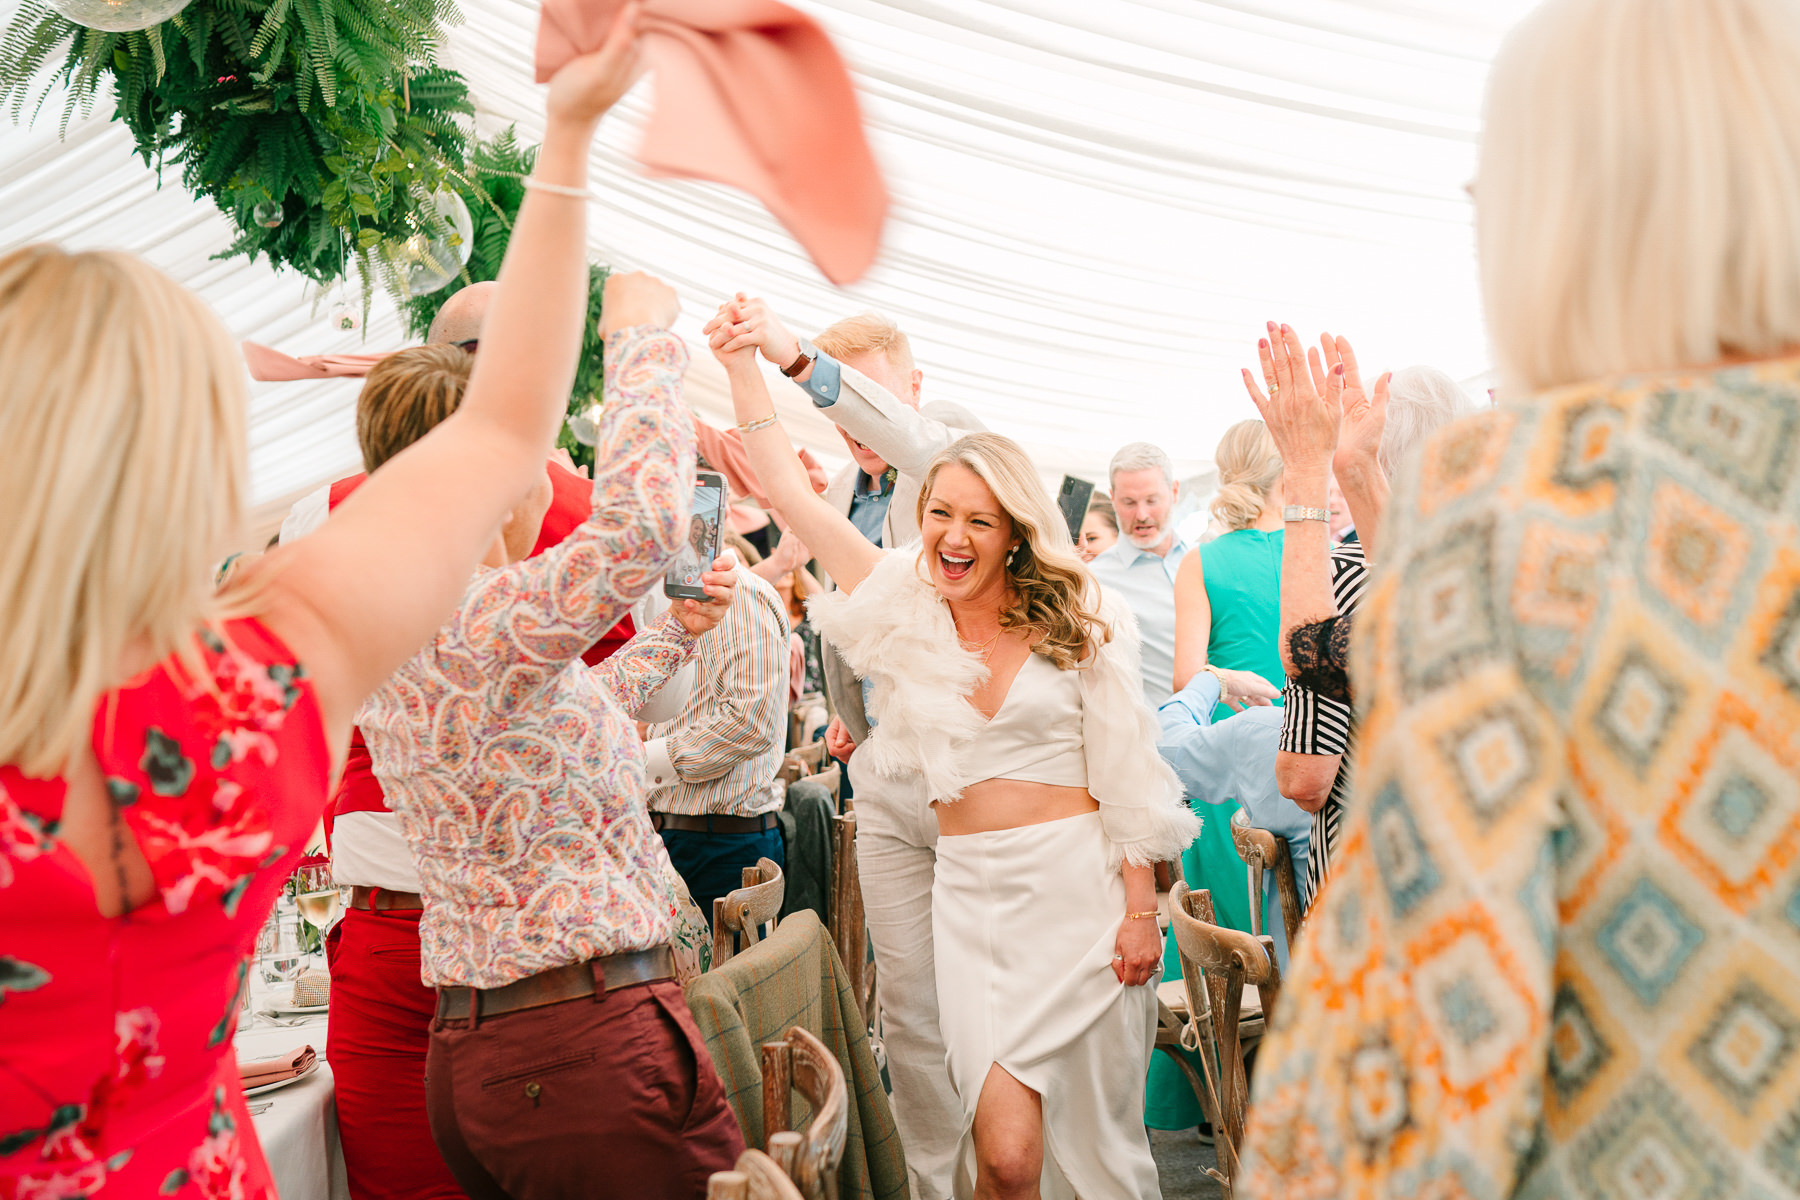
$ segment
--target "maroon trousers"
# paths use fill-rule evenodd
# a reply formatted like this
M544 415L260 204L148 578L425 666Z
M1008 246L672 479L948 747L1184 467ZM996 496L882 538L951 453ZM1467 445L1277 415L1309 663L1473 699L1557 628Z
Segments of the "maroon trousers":
M427 1098L433 1136L453 1173L473 1200L608 1200L702 1200L711 1173L731 1169L744 1146L732 1109L678 985L667 981L622 988L607 994L473 1020L434 1020L427 1064Z
M326 1056L334 1073L340 1136L353 1200L460 1200L464 1195L432 1139L426 1108L424 1073L437 992L420 981L419 911L347 910L326 944L332 979L332 1003Z

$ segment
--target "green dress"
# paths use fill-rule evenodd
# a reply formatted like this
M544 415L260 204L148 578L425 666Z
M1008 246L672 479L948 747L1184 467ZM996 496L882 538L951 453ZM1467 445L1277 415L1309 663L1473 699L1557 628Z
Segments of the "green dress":
M1211 616L1207 662L1220 668L1252 671L1280 687L1284 680L1278 644L1280 577L1284 532L1248 529L1229 532L1199 548ZM1182 855L1182 871L1190 889L1210 889L1219 925L1250 931L1246 868L1231 839L1230 822L1238 804L1195 805L1202 824L1200 836ZM1194 1127L1204 1119L1198 1102L1181 1071L1160 1051L1152 1057L1146 1100L1145 1124L1154 1129L1177 1130ZM1164 981L1181 979L1182 969L1172 936L1165 940ZM1264 932L1280 919L1278 904L1272 901L1264 907ZM1230 716L1231 710L1222 704L1215 711L1215 721Z

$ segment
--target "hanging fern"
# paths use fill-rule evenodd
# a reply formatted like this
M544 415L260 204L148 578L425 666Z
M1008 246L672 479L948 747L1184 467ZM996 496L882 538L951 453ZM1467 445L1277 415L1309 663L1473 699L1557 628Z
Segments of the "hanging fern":
M448 287L427 295L408 298L401 307L410 335L423 341L443 303L464 285L497 278L524 195L521 179L532 171L538 148L520 145L510 127L493 138L471 145L464 175L451 181L470 211L473 227L471 255L462 275ZM568 406L570 416L579 415L600 401L603 388L603 343L598 333L606 268L590 264L588 309L582 348ZM592 465L593 448L577 442L565 425L559 440L579 465Z
M76 26L35 0L27 0L0 41L0 100L16 119L38 112L57 85L68 91L63 128L77 111L91 111L102 82L110 76L116 116L130 129L146 165L179 167L184 188L212 200L235 223L239 235L221 256L264 256L324 284L342 278L355 257L367 275L414 233L448 234L429 197L464 166L465 135L456 118L473 112L462 77L433 63L442 25L460 18L449 0L197 0L168 22L144 31L111 34ZM281 219L272 228L255 218L278 205ZM34 97L33 81L48 68L51 83Z

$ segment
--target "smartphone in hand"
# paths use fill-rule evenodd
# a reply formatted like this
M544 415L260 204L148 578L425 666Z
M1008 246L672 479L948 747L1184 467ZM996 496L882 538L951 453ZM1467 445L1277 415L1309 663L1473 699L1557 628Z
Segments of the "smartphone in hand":
M722 476L714 472L698 471L696 477L688 535L665 575L664 592L667 597L705 601L709 598L702 584L701 576L719 555L722 541L726 485Z

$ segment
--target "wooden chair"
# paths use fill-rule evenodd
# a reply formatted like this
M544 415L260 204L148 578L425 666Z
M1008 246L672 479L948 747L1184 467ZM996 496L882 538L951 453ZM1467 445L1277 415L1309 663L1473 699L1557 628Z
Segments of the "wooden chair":
M856 858L856 815L851 812L833 818L832 881L828 928L835 948L848 976L863 1019L871 1028L875 1023L875 965L869 957L866 916Z
M787 743L788 747L797 747L805 744L801 741L824 720L828 718L828 708L824 695L818 692L810 692L804 694L790 706L788 738Z
M755 867L743 869L743 886L725 896L714 900L712 966L716 967L731 958L736 951L734 935L742 938L744 948L756 944L764 935L764 924L771 933L785 898L785 880L780 867L765 857Z
M786 757L800 764L803 768L800 778L816 774L824 770L831 760L823 738L790 752Z
M827 767L817 773L802 777L798 782L812 782L824 787L831 797L834 809L842 810L841 794L842 788L842 766L833 760Z
M1281 981L1272 939L1217 926L1209 892L1191 892L1185 883L1178 883L1171 892L1170 923L1182 964L1189 1016L1181 1044L1199 1052L1210 1097L1202 1097L1214 1129L1218 1169L1212 1172L1229 1198L1238 1163L1248 1104L1248 1084L1243 1055L1260 1037L1279 1000ZM1244 1020L1252 990L1261 1010L1254 1022Z
M1265 871L1274 871L1278 899L1290 956L1295 950L1303 916L1288 840L1249 825L1247 814L1241 809L1232 817L1231 832L1237 852L1247 865L1252 934L1260 937L1263 933L1263 892Z
M802 1193L770 1156L759 1150L747 1149L740 1157L731 1171L714 1173L708 1181L707 1200L804 1200Z
M764 1135L768 1155L784 1170L807 1200L837 1200L838 1174L845 1150L848 1128L848 1087L842 1066L821 1041L799 1026L793 1026L782 1040L761 1045ZM810 1108L810 1118L803 1130L793 1131L792 1095L797 1089Z

